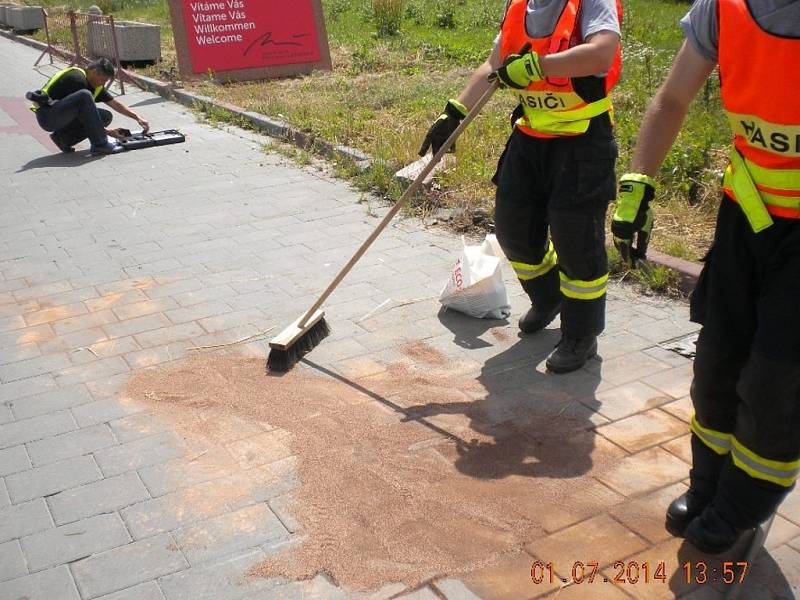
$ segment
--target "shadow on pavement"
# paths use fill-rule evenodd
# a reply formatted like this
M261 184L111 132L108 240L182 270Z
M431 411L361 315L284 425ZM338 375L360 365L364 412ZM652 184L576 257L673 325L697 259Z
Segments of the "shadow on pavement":
M718 556L704 555L685 541L679 549L677 557L678 563L669 581L670 590L678 597L687 597L700 600L722 599L735 597L739 600L794 600L796 596L791 584L787 580L780 566L770 554L763 549L752 564L744 563L742 558L746 553L751 536L748 535L730 551Z
M154 97L156 98L151 98L139 101L130 105L132 107L136 107L154 105L161 104L167 101L161 97Z
M79 151L72 153L55 153L36 158L31 160L19 168L16 172L19 173L34 169L41 168L59 167L64 168L78 167L89 162L102 158L98 156L91 156L88 151Z
M428 416L445 413L460 413L469 417L471 429L481 435L458 447L456 466L464 474L485 479L497 479L515 475L536 478L573 478L586 474L593 467L592 454L595 447L593 425L589 418L591 411L579 401L592 403L601 377L585 368L571 374L555 375L536 368L555 346L560 336L559 329L547 329L532 336L520 336L509 348L486 358L477 379L485 392L470 402L409 407L420 415ZM449 311L440 311L439 320L452 333L456 344L469 351L494 345L480 338L497 325L498 321L474 319Z

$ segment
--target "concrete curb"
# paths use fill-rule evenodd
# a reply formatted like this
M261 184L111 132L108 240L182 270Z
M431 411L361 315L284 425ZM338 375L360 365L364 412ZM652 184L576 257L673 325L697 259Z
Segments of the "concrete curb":
M331 143L310 133L299 130L282 121L276 120L261 114L243 110L239 107L225 102L216 101L209 97L175 88L170 84L138 74L128 73L131 79L141 88L191 108L201 108L212 107L222 109L241 119L253 128L270 136L308 150L314 150L329 158L338 158L350 161L361 171L366 171L371 167L373 162L371 157L357 149ZM703 265L675 257L653 250L648 250L648 260L654 264L672 269L679 273L683 291L689 293L695 287ZM0 30L0 35L10 40L22 43L42 51L47 50L47 44L8 31Z

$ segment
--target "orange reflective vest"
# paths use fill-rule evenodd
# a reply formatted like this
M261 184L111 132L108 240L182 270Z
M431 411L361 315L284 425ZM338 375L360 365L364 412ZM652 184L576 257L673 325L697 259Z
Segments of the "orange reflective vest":
M617 82L621 72L621 51L618 45L615 62L605 78L605 88L601 98L585 99L576 92L573 79L552 77L533 83L524 90L512 90L517 97L523 110L523 115L515 125L527 135L546 138L579 135L586 132L592 118L613 110L610 100L607 95ZM512 0L509 5L501 28L500 51L503 62L510 54L517 54L527 43L540 56L564 51L582 42L578 25L581 4L581 0L566 0L562 13L551 36L541 38L530 38L527 32L526 23L528 0ZM622 5L617 1L618 17L622 19Z
M752 16L745 0L718 0L719 14L719 59L722 101L734 134L734 148L723 181L723 187L728 196L740 204L755 232L772 225L771 216L800 219L800 103L797 98L800 87L800 40L773 35L763 30Z

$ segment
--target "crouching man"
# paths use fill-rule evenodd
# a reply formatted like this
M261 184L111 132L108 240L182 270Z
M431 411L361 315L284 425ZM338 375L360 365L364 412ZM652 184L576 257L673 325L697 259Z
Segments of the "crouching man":
M124 148L115 140L125 139L118 129L107 129L112 120L112 112L95 106L102 101L115 111L136 121L146 132L149 128L148 122L112 96L104 87L115 75L114 65L108 59L102 58L89 64L85 70L77 67L69 67L60 71L50 78L41 91L27 95L37 103L31 108L36 114L38 123L45 131L52 132L50 138L63 153L73 152L75 145L87 138L90 142L92 155L120 153Z

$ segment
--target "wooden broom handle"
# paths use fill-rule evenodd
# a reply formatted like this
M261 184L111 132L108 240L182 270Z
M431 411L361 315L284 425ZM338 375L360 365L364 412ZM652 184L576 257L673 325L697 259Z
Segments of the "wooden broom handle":
M307 322L327 299L375 240L383 231L394 217L423 184L424 180L449 150L463 131L474 119L488 102L499 86L496 78L487 90L469 112L456 129L448 138L402 195L364 243L360 247L314 304L305 314L297 325L301 330Z

